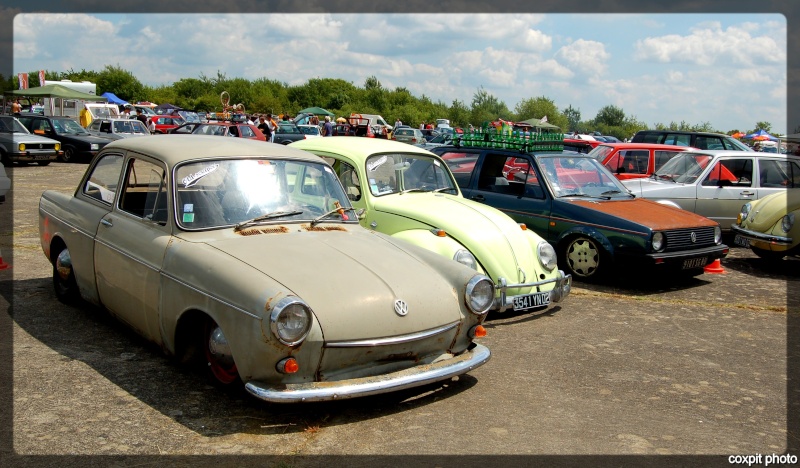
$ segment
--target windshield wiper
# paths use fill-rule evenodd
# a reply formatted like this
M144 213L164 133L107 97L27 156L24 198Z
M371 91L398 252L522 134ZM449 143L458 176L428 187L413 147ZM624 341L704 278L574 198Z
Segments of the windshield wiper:
M337 207L315 218L310 222L310 226L312 227L317 224L321 222L326 218L334 214L339 214L344 218L344 211L350 210L342 207L341 207Z
M294 210L292 211L277 211L265 214L245 221L241 222L234 226L234 231L238 231L247 226L253 224L263 221L287 216L291 216L304 213L302 210Z
M573 193L571 194L567 194L559 196L558 198L571 197L581 197L596 198L595 196L583 193Z
M457 190L453 187L441 187L443 188L439 188L432 191L435 193L437 193L445 191L452 191L457 194Z
M398 193L402 195L403 194L411 192L428 192L430 191L426 190L419 188L408 188L410 189L406 189Z

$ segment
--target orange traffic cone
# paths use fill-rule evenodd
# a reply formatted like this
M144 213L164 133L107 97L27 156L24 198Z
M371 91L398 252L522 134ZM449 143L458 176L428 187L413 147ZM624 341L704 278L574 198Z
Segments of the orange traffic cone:
M704 272L714 274L725 273L725 271L722 267L721 264L721 260L717 259L710 264L704 267Z
M10 264L6 263L3 262L1 251L0 254L0 270L4 270L10 268L11 266Z

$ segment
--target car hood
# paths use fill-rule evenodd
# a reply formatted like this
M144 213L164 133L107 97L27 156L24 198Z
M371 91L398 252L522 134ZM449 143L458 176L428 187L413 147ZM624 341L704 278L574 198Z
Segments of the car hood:
M109 138L92 135L59 134L58 137L63 140L70 141L77 141L84 142L90 144L99 144L101 147L111 142Z
M403 194L395 194L375 198L374 205L376 210L415 220L437 229L443 229L451 237L471 251L493 280L497 281L500 276L511 282L523 281L518 268L523 268L528 279L534 273L538 273L541 267L537 262L536 255L526 234L514 220L495 208L458 196L440 193L426 193L411 192Z
M460 291L474 272L463 266L457 280L448 280L411 250L402 249L386 236L355 226L339 230L341 225L323 223L317 227L337 229L329 231L308 231L297 225L288 225L290 232L238 236L207 242L212 246L274 279L306 302L314 312L327 341L366 339L400 335L426 330L461 320ZM397 299L408 304L408 314L400 317L393 308ZM253 229L244 232L257 232Z
M21 143L30 144L55 144L60 142L49 138L34 134L14 133L0 133L0 139L7 140L12 140L17 144Z
M767 232L788 213L800 209L800 191L796 190L787 190L763 198L750 203L752 208L746 222L742 224L748 229L759 232Z
M669 197L674 192L685 193L687 185L693 185L660 180L656 180L651 177L643 178L629 179L622 181L623 185L629 189L636 195L648 198L655 196Z
M655 231L659 231L692 227L709 226L717 226L716 222L692 212L640 198L625 200L614 200L594 201L575 199L571 199L565 202L590 210L607 215L626 220L632 223L647 227Z

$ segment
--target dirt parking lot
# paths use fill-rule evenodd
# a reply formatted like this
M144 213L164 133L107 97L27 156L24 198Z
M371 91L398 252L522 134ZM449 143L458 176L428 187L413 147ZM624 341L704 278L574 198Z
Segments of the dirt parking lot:
M270 405L240 394L227 394L207 385L200 376L181 368L102 311L89 307L68 307L55 300L51 285L51 268L38 245L37 200L45 188L72 192L86 165L54 163L46 167L11 167L13 203L0 204L0 255L12 268L0 271L0 305L10 313L1 315L3 377L0 466L133 466L166 463L170 466L393 466L420 462L423 466L564 465L612 465L729 466L729 455L798 454L797 381L797 333L800 272L797 259L770 266L746 250L734 248L722 264L725 272L686 280L643 274L602 285L577 284L568 300L544 313L490 316L484 342L493 352L490 362L453 382L390 395L346 401L299 405Z

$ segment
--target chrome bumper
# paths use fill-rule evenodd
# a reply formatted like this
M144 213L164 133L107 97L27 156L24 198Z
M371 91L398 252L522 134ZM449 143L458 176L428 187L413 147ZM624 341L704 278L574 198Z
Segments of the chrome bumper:
M765 242L776 245L790 246L792 243L792 238L788 237L772 235L745 229L737 225L732 225L731 230L737 235L750 240Z
M513 308L513 298L519 296L507 296L507 289L539 286L551 283L555 283L554 287L550 292L551 303L559 302L567 297L571 290L571 274L564 274L563 270L558 270L558 276L555 278L538 282L518 284L507 284L505 278L499 278L498 284L495 285L496 290L500 291L500 296L495 298L494 304L490 310L496 312L503 312L510 308Z
M339 400L385 393L424 385L451 378L463 374L480 366L489 360L491 353L485 346L476 344L472 349L452 358L383 375L337 381L316 382L288 385L277 387L255 381L248 382L245 386L246 390L257 398L274 403L289 403Z

